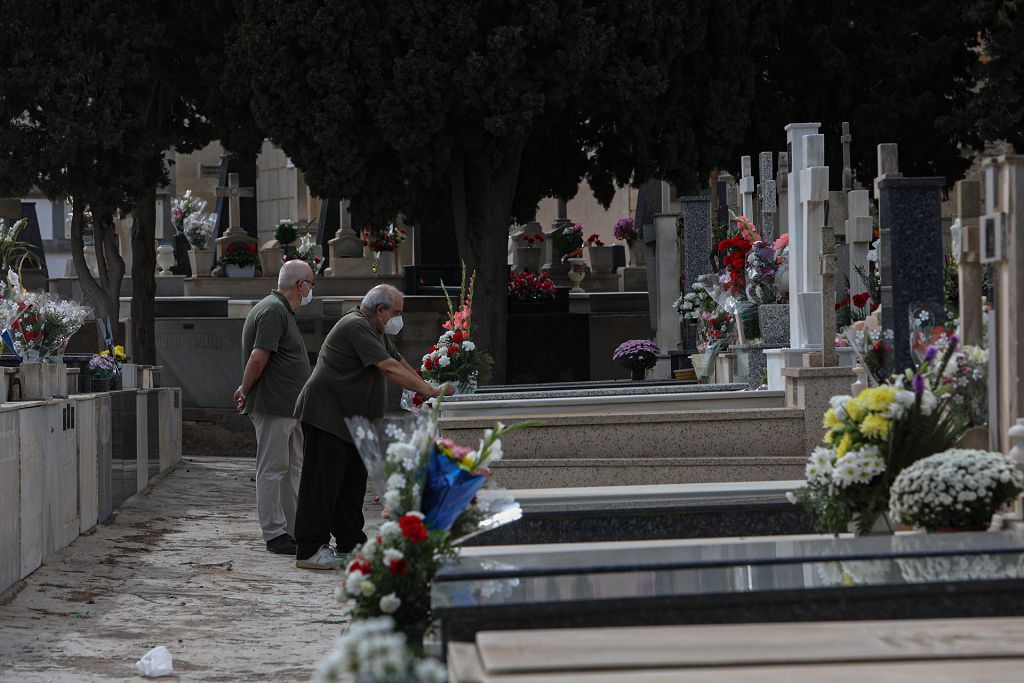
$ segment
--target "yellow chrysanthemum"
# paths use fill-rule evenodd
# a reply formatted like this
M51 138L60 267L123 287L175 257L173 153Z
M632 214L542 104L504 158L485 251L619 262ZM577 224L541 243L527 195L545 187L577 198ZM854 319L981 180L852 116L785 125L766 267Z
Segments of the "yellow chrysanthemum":
M833 431L830 430L825 433L823 440L826 444L831 445L833 444L834 436Z
M855 422L859 422L864 417L866 410L864 399L861 398L869 390L865 390L860 396L850 399L846 404L845 408L849 418Z
M870 415L861 422L860 430L863 435L869 438L883 440L888 438L890 421L880 415Z
M875 412L884 412L889 406L895 398L895 388L886 385L864 390L859 397L868 411Z
M839 421L837 418L834 410L830 408L826 412L823 419L823 427L830 429L838 425Z
M847 432L840 441L840 442L836 449L836 453L837 457L841 457L847 453L853 445L853 437L851 433Z

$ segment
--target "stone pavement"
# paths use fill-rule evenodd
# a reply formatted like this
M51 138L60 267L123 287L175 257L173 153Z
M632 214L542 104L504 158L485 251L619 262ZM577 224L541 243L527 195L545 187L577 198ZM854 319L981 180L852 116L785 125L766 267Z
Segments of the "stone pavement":
M292 558L266 552L256 519L253 459L187 457L175 470L126 503L109 523L99 526L44 562L43 566L0 598L0 682L144 680L135 673L134 663L153 646L166 645L172 653L177 681L308 681L317 661L328 652L348 621L348 607L334 601L335 573L294 569ZM380 514L370 489L365 507L368 526L377 526Z

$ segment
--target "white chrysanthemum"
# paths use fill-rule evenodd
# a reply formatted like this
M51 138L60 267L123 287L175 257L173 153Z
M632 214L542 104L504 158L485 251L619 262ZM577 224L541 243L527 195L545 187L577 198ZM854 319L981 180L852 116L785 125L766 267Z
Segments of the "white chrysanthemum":
M406 486L406 478L400 473L394 473L387 479L387 487L390 491L391 489L400 490Z
M393 561L400 560L404 559L404 554L399 549L390 548L385 550L383 555L385 563L389 563Z
M447 355L442 355L437 362L439 366L443 368L451 366L451 361Z
M361 550L361 554L368 558L372 557L375 553L377 548L376 537L371 535L367 540L362 546Z
M380 611L386 614L393 614L398 610L401 605L401 599L394 593L389 593L381 598L379 602Z
M462 347L464 351L475 351L475 344L471 341L467 341L462 342Z

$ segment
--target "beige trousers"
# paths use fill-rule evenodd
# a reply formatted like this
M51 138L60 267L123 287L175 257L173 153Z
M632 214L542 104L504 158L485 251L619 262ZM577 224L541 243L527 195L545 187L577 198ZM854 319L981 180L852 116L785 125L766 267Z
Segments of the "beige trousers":
M283 534L294 535L295 512L303 458L303 437L300 423L297 419L258 412L249 414L255 428L257 441L256 470L256 488L257 510L264 541L268 541Z

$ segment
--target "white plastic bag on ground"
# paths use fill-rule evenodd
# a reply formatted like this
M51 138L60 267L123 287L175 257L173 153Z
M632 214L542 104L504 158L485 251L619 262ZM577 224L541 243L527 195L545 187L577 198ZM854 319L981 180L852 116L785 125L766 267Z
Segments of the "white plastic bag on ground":
M143 676L152 677L159 677L173 674L172 660L172 656L170 652L166 647L161 645L154 648L144 655L136 664L136 668Z

